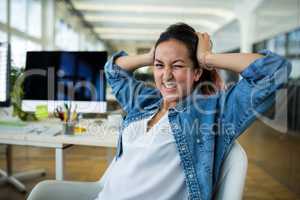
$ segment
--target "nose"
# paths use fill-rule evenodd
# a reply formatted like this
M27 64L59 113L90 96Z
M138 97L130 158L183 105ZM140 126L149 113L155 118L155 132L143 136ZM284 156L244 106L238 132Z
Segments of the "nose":
M172 79L173 77L172 71L171 68L166 67L164 70L163 75L163 81L168 81Z

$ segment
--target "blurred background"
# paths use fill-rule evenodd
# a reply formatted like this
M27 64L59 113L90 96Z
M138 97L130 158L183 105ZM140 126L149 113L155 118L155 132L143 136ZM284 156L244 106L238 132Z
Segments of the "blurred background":
M207 32L211 35L213 43L213 51L218 53L233 52L257 52L263 49L269 49L287 58L292 64L292 72L287 87L282 93L286 97L284 103L278 100L270 111L255 122L238 140L246 150L249 160L249 166L244 195L244 199L300 199L300 67L300 0L175 0L169 1L151 0L7 0L0 0L0 41L11 43L11 62L13 70L21 72L24 68L27 51L55 50L78 51L108 51L109 55L117 50L124 50L131 54L137 54L147 52L154 44L159 35L163 31L171 24L178 22L184 22L192 26L199 32ZM66 173L66 179L73 180L97 180L105 170L106 164L101 158L103 149L94 147L75 147L71 154L69 150L65 152L69 169ZM20 163L15 167L16 171L38 166L46 168L49 172L46 177L25 183L31 188L40 180L54 178L53 150L28 147L14 147L15 161ZM24 199L27 194L19 194L13 187L2 185L0 189L0 199ZM139 79L153 81L150 66L138 70L135 75ZM228 84L239 80L239 75L221 70L221 75ZM107 95L110 100L109 108L113 110L119 107L107 87ZM0 168L5 168L5 153L0 144Z

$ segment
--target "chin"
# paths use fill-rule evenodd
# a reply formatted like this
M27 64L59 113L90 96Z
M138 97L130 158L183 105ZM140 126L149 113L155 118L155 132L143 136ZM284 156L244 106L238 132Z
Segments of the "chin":
M170 102L168 103L176 102L180 99L179 98L177 95L164 95L163 97L165 101Z

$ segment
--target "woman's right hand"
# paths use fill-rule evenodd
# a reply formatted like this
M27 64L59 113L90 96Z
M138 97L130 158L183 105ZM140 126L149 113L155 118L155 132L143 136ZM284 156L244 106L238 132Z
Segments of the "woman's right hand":
M212 54L212 45L209 34L207 33L203 33L197 32L198 39L197 52L197 59L199 64L203 67L208 70L212 70L213 68L213 66L209 66L206 62L206 59L205 59L207 55Z
M153 65L154 61L154 59L155 47L153 46L148 53L145 54L145 58L147 61L145 62L149 64L147 65Z
M137 69L145 66L149 66L153 65L154 59L154 53L155 49L153 46L150 51L147 53L138 55L126 56L118 57L115 61L116 64L122 68L129 71L133 71Z

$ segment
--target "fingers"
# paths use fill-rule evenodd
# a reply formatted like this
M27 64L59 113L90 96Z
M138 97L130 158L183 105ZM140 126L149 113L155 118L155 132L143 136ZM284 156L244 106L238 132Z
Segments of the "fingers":
M154 58L155 48L155 46L152 46L152 47L149 52L149 54L152 55L150 56Z
M202 38L202 33L200 32L196 32L196 35L199 37L197 38Z
M209 54L211 54L212 43L211 42L209 34L205 32L204 33L198 32L196 32L196 36L197 34L199 41L198 39L197 52L197 58L200 65L201 66L205 69L208 70L213 70L214 68L214 66L209 65L206 61L206 56Z
M210 39L210 35L206 32L201 33L203 32L196 32L196 35L202 39Z
M148 52L144 54L145 62L147 65L153 65L154 61L155 48L153 45L152 47Z
M204 44L202 46L208 50L211 51L212 49L213 44L210 38L210 35L206 32L200 33L202 32L196 32L197 37L198 36L200 43Z
M202 35L205 41L209 41L210 39L210 37L208 33L207 32L203 32L205 33L202 33Z

